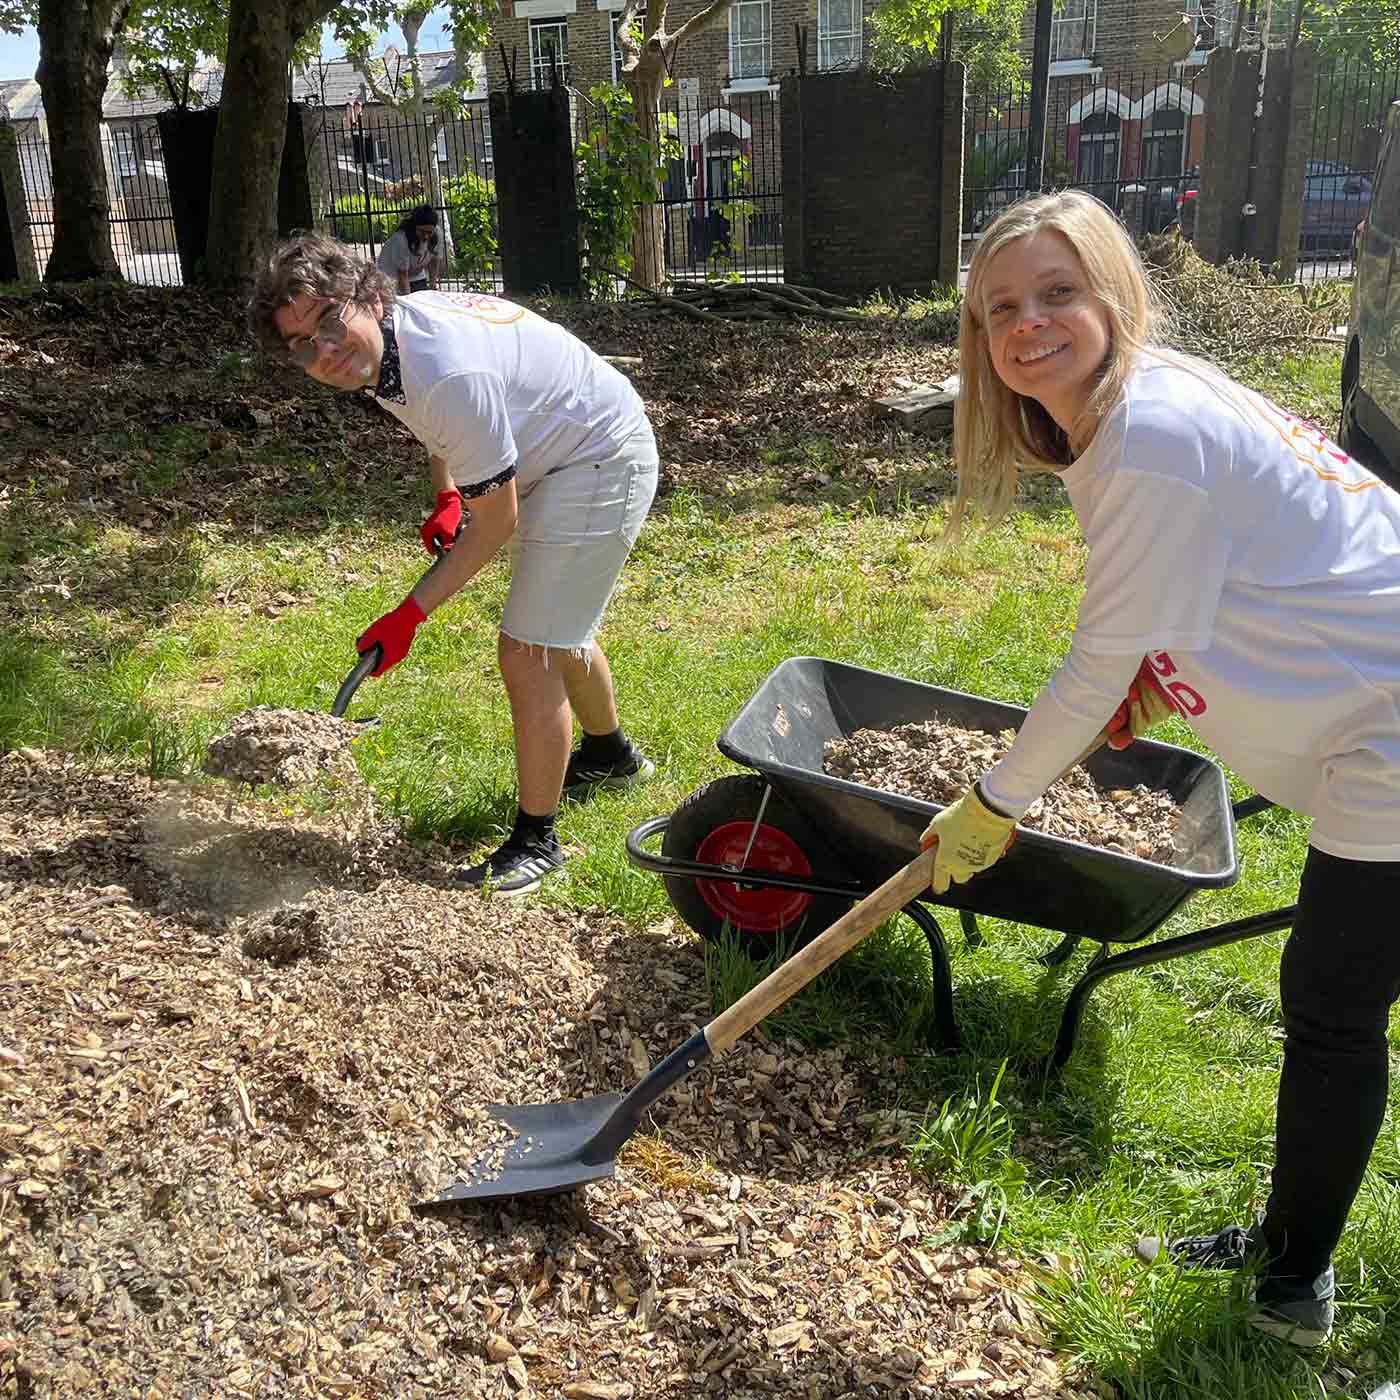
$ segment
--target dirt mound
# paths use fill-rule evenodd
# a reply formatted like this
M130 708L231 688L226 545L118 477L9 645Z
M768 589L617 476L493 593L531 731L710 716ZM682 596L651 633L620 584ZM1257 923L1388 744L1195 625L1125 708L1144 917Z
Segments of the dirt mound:
M710 1015L702 954L690 936L666 925L645 932L465 893L450 886L447 852L357 836L331 818L296 822L269 806L240 802L226 819L223 792L154 785L132 772L94 771L67 757L29 752L0 758L0 1097L0 1385L32 1397L159 1392L192 1396L675 1397L706 1394L827 1396L1068 1395L1019 1292L1023 1275L1012 1260L932 1244L948 1204L938 1189L911 1177L898 1147L911 1125L896 1113L901 1066L755 1035L665 1098L621 1155L618 1176L577 1196L459 1211L419 1208L502 1132L486 1105L560 1100L625 1089ZM221 826L242 841L220 857L269 898L261 913L198 904L198 883L173 887L168 836L207 838ZM307 880L296 902L269 897Z
M252 785L265 783L292 788L308 785L327 773L348 777L356 770L349 748L362 729L354 722L317 712L258 705L233 717L227 732L210 743L203 765L206 774Z

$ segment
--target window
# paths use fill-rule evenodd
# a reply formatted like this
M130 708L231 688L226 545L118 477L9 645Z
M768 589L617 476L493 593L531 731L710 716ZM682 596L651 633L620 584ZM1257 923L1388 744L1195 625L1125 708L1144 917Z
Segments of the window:
M1120 119L1115 113L1101 110L1086 116L1081 123L1078 159L1079 171L1077 185L1086 189L1111 207L1117 209L1120 150Z
M1097 0L1065 0L1051 21L1051 39L1050 62L1071 62L1089 58L1095 52L1096 32Z
M610 21L612 72L613 82L621 81L624 57L619 41L619 23L621 19L621 12L612 15ZM633 26L638 33L644 32L644 24L646 16L646 5L640 5L634 19Z
M729 75L731 80L747 78L767 78L771 68L771 0L735 0L729 10Z
M548 89L552 84L552 73L557 66L560 83L566 83L569 77L568 60L568 34L567 19L530 19L529 24L529 43L531 84L534 89Z
M1184 13L1197 21L1197 52L1205 51L1215 47L1229 47L1232 42L1237 10L1237 0L1185 0Z
M1142 177L1147 180L1174 179L1182 174L1184 166L1186 118L1180 109L1167 107L1158 109L1147 121L1142 140Z
M134 177L137 173L137 164L134 134L130 129L117 129L112 132L113 163L116 173L121 177Z
M862 44L862 19L861 0L818 0L818 68L825 71L857 68L860 64Z

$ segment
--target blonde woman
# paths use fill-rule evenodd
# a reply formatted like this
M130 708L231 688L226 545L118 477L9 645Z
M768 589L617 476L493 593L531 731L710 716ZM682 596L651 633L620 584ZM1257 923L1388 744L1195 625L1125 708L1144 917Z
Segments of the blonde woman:
M1099 732L1120 749L1155 721L1176 713L1259 793L1313 819L1295 923L1281 960L1281 998L1285 1035L1271 1195L1260 1219L1210 1235L1138 1242L1143 1258L1166 1252L1180 1264L1256 1270L1250 1323L1302 1346L1321 1344L1332 1330L1333 1256L1385 1114L1388 1012L1400 989L1400 701L1400 498L1318 432L1199 361L1157 348L1158 309L1134 245L1111 211L1087 194L1070 192L1030 199L1009 208L989 227L973 258L961 315L955 529L975 515L993 522L1009 509L1018 471L1055 471L1063 481L1088 545L1084 594L1068 656L1036 700L1007 756L927 828L923 845L937 844L934 891L974 878L1004 853L1018 818Z

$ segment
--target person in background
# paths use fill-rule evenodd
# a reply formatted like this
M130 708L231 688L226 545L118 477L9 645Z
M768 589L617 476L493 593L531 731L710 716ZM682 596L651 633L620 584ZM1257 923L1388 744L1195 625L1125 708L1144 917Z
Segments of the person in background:
M421 205L407 214L379 252L376 265L390 280L399 295L437 289L440 244L438 211L432 205Z
M1017 820L1098 733L1120 748L1155 721L1177 714L1256 791L1312 821L1293 928L1282 954L1280 991L1284 1038L1270 1198L1259 1220L1206 1235L1139 1240L1140 1257L1251 1272L1251 1326L1305 1347L1323 1343L1333 1327L1333 1258L1383 1120L1387 1099L1389 1010L1400 994L1400 687L1400 498L1322 434L1203 362L1159 347L1155 299L1134 243L1110 209L1081 191L1025 199L994 219L974 252L962 309L954 450L958 475L953 530L975 509L994 521L1009 510L1018 470L1053 470L1064 484L1088 546L1084 591L1068 656L1036 699L1006 756L928 826L922 844L936 845L933 891L980 877L1008 848Z
M596 638L608 601L656 492L657 447L642 401L627 379L566 330L511 302L482 294L428 292L399 300L384 274L348 247L318 234L303 234L277 247L260 276L249 309L254 332L320 382L349 391L369 390L382 407L406 425L427 449L436 503L418 533L427 551L446 553L396 609L373 623L357 640L360 653L381 648L377 677L405 658L419 626L506 546L511 558L511 582L499 625L497 660L511 708L519 802L513 827L501 846L481 863L457 871L458 881L511 895L527 893L565 862L555 828L559 799L632 786L655 769L620 726L610 668ZM579 747L570 753L574 716L583 730Z

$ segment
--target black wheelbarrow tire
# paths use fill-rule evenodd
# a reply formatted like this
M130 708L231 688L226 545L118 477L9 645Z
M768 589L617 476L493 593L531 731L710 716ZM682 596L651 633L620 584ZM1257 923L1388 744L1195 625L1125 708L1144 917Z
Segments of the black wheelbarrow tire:
M663 879L671 902L686 924L707 941L718 942L727 925L751 957L768 957L780 940L790 953L812 940L851 907L851 901L838 897L670 874ZM767 783L755 774L722 777L691 794L672 813L662 842L662 854L674 859L716 864L742 860ZM748 858L749 868L773 870L800 877L839 878L846 873L831 870L828 854L817 845L806 823L776 790L770 796Z

